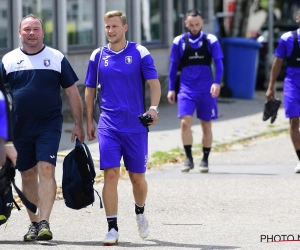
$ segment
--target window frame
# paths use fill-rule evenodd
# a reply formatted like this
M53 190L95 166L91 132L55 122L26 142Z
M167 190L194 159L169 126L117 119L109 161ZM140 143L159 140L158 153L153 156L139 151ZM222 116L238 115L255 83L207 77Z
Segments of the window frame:
M146 41L142 41L142 37L141 38L141 44L146 47L149 48L161 48L169 46L165 43L167 43L167 35L165 31L166 31L167 25L167 16L168 15L164 14L167 10L167 1L163 0L158 0L160 4L160 8L159 12L161 19L160 18L161 23L159 35L160 35L160 39L157 41L149 41L151 42ZM142 32L141 31L141 36L142 36ZM142 21L141 24L142 26Z
M6 0L7 2L7 47L5 48L0 48L0 54L3 55L7 53L13 49L13 24L12 5L12 1L8 0Z
M78 54L83 53L90 52L90 51L95 49L98 45L97 44L99 43L98 39L97 32L101 32L99 30L99 25L97 22L97 14L98 4L100 4L97 0L93 0L93 6L94 4L93 13L93 30L92 28L93 39L92 44L88 45L84 45L76 44L69 45L67 41L67 47L68 53L72 54L74 53ZM68 22L69 21L66 21L66 26ZM65 35L68 36L68 34Z
M181 4L182 13L179 13L177 14L175 22L178 21L182 22L181 23L181 32L179 34L175 34L175 28L174 28L173 32L173 37L175 37L184 33L187 32L184 21L185 21L186 12L188 11L188 3L187 1L173 0L173 8L172 13L175 9L174 1L178 1L178 4ZM184 15L181 17L178 15L180 14ZM174 26L174 23L173 24Z
M52 4L52 20L53 24L52 37L52 44L46 44L46 46L51 46L49 47L55 48L58 46L57 33L57 0L51 0ZM32 13L33 14L38 15L39 19L40 17L42 21L44 26L44 32L45 30L46 20L43 20L41 13L35 13L31 11ZM30 13L23 14L23 0L22 2L22 7L21 5L22 13L22 18ZM44 6L43 3L41 4L42 8ZM48 2L50 1L48 0L47 0ZM45 44L45 39L44 42Z

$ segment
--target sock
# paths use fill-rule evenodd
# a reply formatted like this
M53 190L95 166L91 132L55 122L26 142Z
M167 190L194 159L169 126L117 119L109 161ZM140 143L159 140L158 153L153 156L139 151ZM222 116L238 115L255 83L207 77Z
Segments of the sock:
M186 157L190 159L193 159L192 154L192 145L184 145L184 149L186 154Z
M300 162L300 149L295 151L297 152L296 153L298 157L298 158Z
M107 216L108 227L108 231L109 231L113 228L117 231L118 231L117 220L117 216Z
M208 161L208 158L211 148L207 148L203 147L203 159L201 160Z
M141 207L142 206L138 206L136 203L135 206L135 213L138 214L143 214L144 212L144 208L145 204Z

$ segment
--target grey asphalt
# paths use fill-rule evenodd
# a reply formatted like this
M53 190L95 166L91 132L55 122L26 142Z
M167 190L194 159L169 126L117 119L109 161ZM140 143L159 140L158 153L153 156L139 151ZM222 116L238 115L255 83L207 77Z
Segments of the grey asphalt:
M233 144L226 152L210 152L210 173L201 175L197 166L188 173L180 173L181 164L168 164L149 170L146 174L149 190L146 206L146 211L150 225L150 234L146 240L141 240L138 235L135 221L133 196L130 181L126 178L119 181L119 212L118 219L120 238L119 245L109 249L279 249L300 249L300 241L268 242L262 237L274 238L283 240L288 234L290 239L298 240L299 228L299 175L294 174L293 170L297 163L297 158L288 134L288 121L284 116L283 108L279 110L277 119L273 125L262 121L262 111L265 100L263 92L256 92L254 99L250 100L234 99L219 99L219 120L213 123L214 145L248 139L246 142ZM97 197L94 205L78 211L67 208L62 200L55 201L50 223L55 238L50 242L22 243L22 236L26 232L29 221L25 211L14 210L6 228L0 226L0 249L83 249L94 249L105 248L102 244L107 228L104 209L99 209L99 201ZM166 152L175 147L181 147L179 122L176 118L176 106L161 105L158 124L152 128L149 134L149 152L162 151ZM61 168L62 156L70 151L74 146L69 142L71 124L65 124L57 170L57 182L61 181ZM201 141L201 129L195 118L193 127L194 143L198 145ZM250 139L271 131L283 131L280 135L266 138ZM95 158L99 157L97 152L98 144L93 142L88 144ZM94 186L98 191L102 191L102 182ZM200 158L196 158L196 164L199 164Z

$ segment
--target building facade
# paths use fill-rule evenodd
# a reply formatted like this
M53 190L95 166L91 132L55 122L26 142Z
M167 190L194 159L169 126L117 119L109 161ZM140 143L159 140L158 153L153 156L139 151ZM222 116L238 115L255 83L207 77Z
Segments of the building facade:
M129 27L127 34L127 39L142 44L149 50L153 57L161 80L163 91L163 99L166 95L167 87L167 76L169 64L169 54L172 43L174 37L185 31L184 22L184 14L187 10L195 8L202 12L205 22L204 31L213 33L213 0L0 0L0 56L21 45L18 32L20 22L23 16L31 13L40 17L44 24L45 32L44 43L49 46L57 49L64 53L73 67L79 78L78 85L83 84L90 55L94 49L107 43L105 36L103 16L105 12L118 9L125 12L127 16Z

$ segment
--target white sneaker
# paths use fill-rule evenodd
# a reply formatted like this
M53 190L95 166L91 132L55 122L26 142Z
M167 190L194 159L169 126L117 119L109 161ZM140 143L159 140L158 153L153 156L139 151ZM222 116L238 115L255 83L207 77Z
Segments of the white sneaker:
M137 224L139 233L139 236L144 239L148 236L149 232L149 227L148 222L145 215L143 214L140 214L136 215Z
M103 243L106 247L107 246L117 245L118 243L119 234L113 227L106 235L105 240L104 238Z
M294 170L295 173L300 173L300 161Z

